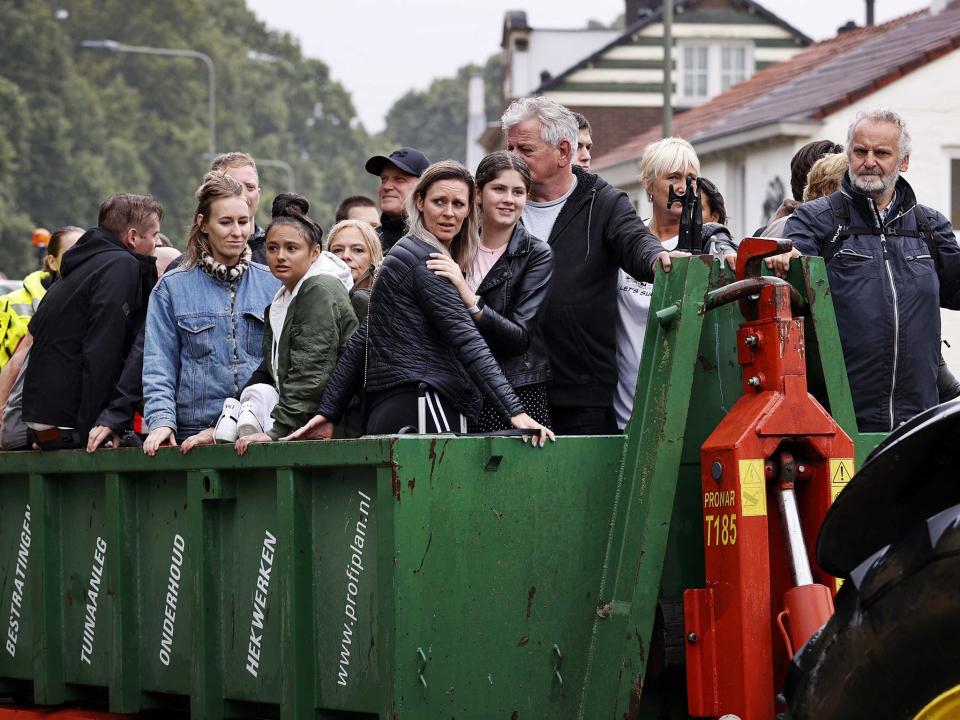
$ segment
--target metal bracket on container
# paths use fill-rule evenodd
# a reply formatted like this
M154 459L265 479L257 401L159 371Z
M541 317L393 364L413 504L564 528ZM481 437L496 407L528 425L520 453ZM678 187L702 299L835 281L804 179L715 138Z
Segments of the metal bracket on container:
M236 496L236 485L235 481L232 477L221 475L218 471L210 469L203 469L195 472L201 482L202 500L219 500L234 499Z
M424 674L428 661L428 659L422 648L418 647L416 651L418 657L421 663L418 673L419 682L420 682L425 690L427 687L427 683L425 679Z
M553 645L553 651L556 657L556 661L553 667L555 676L561 686L563 685L563 679L560 670L563 659L559 646L556 644Z

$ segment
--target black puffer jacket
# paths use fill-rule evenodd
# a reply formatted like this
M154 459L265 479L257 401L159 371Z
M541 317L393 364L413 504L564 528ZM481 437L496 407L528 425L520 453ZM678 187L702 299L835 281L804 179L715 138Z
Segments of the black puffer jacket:
M254 233L249 237L248 244L251 250L251 261L267 266L267 261L265 243L266 233L265 229L255 224Z
M501 371L452 284L426 268L426 262L435 248L412 235L400 240L385 258L372 290L367 320L349 341L327 386L317 413L338 422L351 398L363 387L368 393L382 391L402 385L424 382L444 396L464 415L475 418L482 402L478 388L505 420L525 410Z
M393 246L406 235L407 227L406 216L389 215L383 212L380 218L381 224L377 229L377 233L380 239L383 254L386 255Z
M517 387L545 382L550 379L550 366L540 322L543 308L547 299L553 274L553 253L548 245L530 235L522 224L518 224L504 253L485 276L477 290L483 301L483 308L477 326L513 387Z

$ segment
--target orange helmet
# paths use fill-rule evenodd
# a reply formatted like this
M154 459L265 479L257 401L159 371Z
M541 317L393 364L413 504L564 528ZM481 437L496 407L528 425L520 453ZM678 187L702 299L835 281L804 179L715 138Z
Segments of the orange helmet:
M49 243L51 236L50 231L41 227L34 230L32 237L32 245L36 247L46 247Z

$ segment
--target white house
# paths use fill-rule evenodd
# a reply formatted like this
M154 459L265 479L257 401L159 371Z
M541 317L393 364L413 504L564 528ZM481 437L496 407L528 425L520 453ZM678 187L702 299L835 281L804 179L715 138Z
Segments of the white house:
M828 139L846 145L847 127L858 111L882 106L895 110L905 118L912 138L910 165L904 177L913 187L920 202L944 212L957 231L960 225L960 0L946 3L941 0L927 9L879 25L852 30L806 48L791 59L767 69L713 99L674 118L673 133L692 142L701 161L701 174L715 181L723 195L729 216L728 224L735 237L744 237L765 224L769 215L790 192L790 159L801 146L814 139ZM643 218L651 211L639 184L638 167L645 145L662 137L662 128L657 126L593 161L593 170L630 194ZM960 371L960 313L944 311L943 337L953 346L943 351L954 371Z
M953 2L937 11L928 9L879 25L856 29L808 47L789 60L772 67L674 119L673 134L687 138L699 152L702 174L716 182L725 198L731 230L740 238L765 224L768 215L790 191L790 159L801 146L814 139L828 139L845 144L848 124L859 110L882 106L897 110L906 120L914 142L909 169L905 176L923 203L938 208L960 226L960 2ZM643 216L649 214L636 171L645 145L662 137L659 125L593 161L593 168L609 182L629 192Z
M506 101L530 95L545 95L588 117L593 128L594 152L603 153L659 123L662 117L663 87L663 45L662 0L625 0L625 27L619 30L599 29L556 30L529 27L524 11L506 12L502 34L503 96ZM675 0L672 59L675 71L672 104L678 111L694 106L771 65L791 57L811 42L808 37L753 0ZM482 141L489 150L500 145L499 130L495 127Z

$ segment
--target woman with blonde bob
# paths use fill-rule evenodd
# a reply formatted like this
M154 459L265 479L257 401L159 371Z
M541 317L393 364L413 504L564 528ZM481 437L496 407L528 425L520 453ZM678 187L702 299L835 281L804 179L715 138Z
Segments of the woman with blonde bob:
M646 224L668 251L676 250L678 244L682 206L680 202L667 205L671 186L676 194L685 193L687 177L694 179L692 187L699 193L700 162L691 144L680 137L671 137L649 144L644 152L640 167L640 181L652 206L652 217ZM618 384L614 397L614 405L618 426L623 429L631 417L641 354L653 287L652 283L640 282L621 270L618 285L617 353L618 371ZM718 223L704 222L701 234L702 252L720 258L737 253L737 246L726 227Z
M371 225L364 220L348 219L337 223L330 232L326 249L334 255L341 258L351 270L353 287L350 291L350 299L359 322L363 322L367 314L371 289L378 269L384 260L380 241Z
M253 223L241 183L219 171L208 172L196 193L197 205L183 264L165 273L152 291L147 312L143 368L144 418L150 432L144 443L145 454L153 455L162 444L182 442L181 450L186 453L198 440L187 440L214 426L226 398L236 397L263 358L264 310L281 284L265 266L251 262L251 251L247 243Z
M818 198L830 195L840 189L842 178L847 173L849 166L849 159L845 153L832 153L823 156L812 165L807 177L807 183L803 192L803 202L808 202Z
M366 434L394 434L408 427L425 427L427 432L463 432L466 417L475 418L481 409L481 394L512 427L531 430L539 445L554 434L528 416L473 321L453 283L427 268L430 257L451 257L466 274L476 254L478 242L474 177L460 164L451 160L434 164L425 171L406 202L410 233L391 248L373 285L368 318L349 342L326 388L316 416L287 439L330 438L354 394L364 390Z

